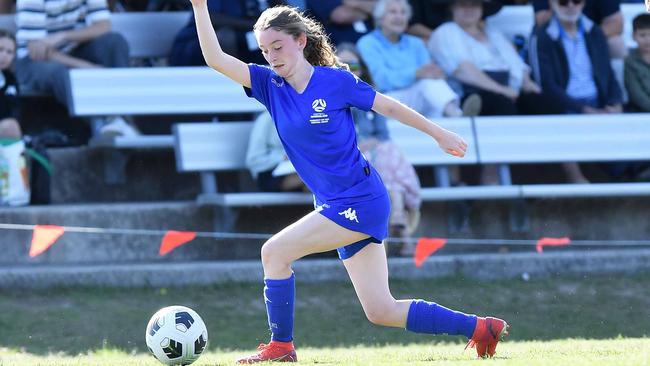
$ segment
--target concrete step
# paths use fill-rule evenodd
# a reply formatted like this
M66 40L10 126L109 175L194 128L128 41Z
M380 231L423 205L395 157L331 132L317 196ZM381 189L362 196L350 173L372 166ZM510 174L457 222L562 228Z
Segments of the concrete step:
M532 278L568 274L637 273L650 271L650 249L643 250L571 251L540 254L535 253L463 255L434 255L420 268L415 267L411 258L391 258L388 263L391 279L432 278L458 276L481 280L500 278L508 278L526 281ZM0 267L0 288L42 288L66 286L167 287L193 285L204 285L229 282L260 283L263 277L261 262L257 261L217 261L182 263L165 263L61 266L57 265ZM295 263L294 270L299 281L306 282L333 281L347 281L347 274L338 259L325 259L311 260L305 259Z
M128 150L120 151L100 149L92 149L87 147L49 148L48 153L54 169L51 179L51 198L53 204L92 202L134 202L172 200L193 200L200 191L200 182L197 174L180 174L176 171L174 153L170 150ZM110 165L124 158L124 168Z

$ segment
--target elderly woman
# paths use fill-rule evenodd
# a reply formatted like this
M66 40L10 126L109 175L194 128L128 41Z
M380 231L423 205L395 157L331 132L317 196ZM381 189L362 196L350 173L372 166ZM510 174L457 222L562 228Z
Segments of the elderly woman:
M550 94L543 93L539 85L530 78L530 69L517 53L513 45L501 32L486 25L484 18L497 12L501 6L491 1L473 0L453 0L450 6L452 21L443 24L435 30L428 43L429 51L447 75L452 76L463 84L465 93L479 93L483 102L480 115L552 114L561 114L565 113L556 97ZM497 184L496 167L486 166L481 178L483 184Z
M432 60L423 41L419 38L405 33L412 10L407 0L379 0L375 7L373 14L375 21L376 29L362 37L357 43L358 50L367 66L377 89L391 96L424 114L436 117L443 116L456 117L464 114L460 107L460 98L451 88L447 82L445 74ZM480 100L475 97L465 102L465 114L476 114L480 108Z
M473 0L454 0L451 4L452 21L446 23L437 28L430 39L428 46L433 57L447 74L454 77L463 83L465 91L471 90L480 94L483 100L481 115L506 115L522 113L527 114L548 114L550 109L557 105L550 96L542 94L540 86L530 78L530 69L517 53L513 45L501 32L486 25L483 18L498 12L499 6L491 1ZM540 109L541 98L549 98L551 102L543 103L544 110ZM564 113L559 109L552 109L558 113Z

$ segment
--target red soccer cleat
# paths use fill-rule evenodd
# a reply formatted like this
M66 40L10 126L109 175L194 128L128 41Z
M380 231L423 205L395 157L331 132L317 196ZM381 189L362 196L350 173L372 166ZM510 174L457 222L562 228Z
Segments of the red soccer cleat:
M258 353L250 356L241 358L237 360L237 364L251 364L261 362L273 361L276 362L297 362L297 357L293 343L294 342L286 342L272 341L268 344L261 343L258 347Z
M475 347L479 357L484 358L495 356L497 343L508 335L510 326L504 320L492 317L477 317L477 323L473 335L466 345L465 349Z

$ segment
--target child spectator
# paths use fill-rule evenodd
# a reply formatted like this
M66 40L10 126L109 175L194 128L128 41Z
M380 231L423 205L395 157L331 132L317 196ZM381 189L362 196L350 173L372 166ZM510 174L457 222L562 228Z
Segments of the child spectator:
M0 29L0 71L1 69L0 80L0 138L14 139L18 139L22 137L21 129L19 123L18 85L15 77L10 68L14 60L16 48L16 43L14 35L6 30Z
M629 98L629 107L631 111L638 112L650 112L650 14L640 14L633 19L633 38L636 42L638 47L631 50L625 61L624 74L625 86L627 90Z

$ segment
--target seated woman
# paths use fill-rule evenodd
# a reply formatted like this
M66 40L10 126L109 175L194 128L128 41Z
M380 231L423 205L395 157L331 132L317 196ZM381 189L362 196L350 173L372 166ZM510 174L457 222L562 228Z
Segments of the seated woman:
M491 1L473 0L453 0L450 5L452 20L441 25L434 32L427 45L432 56L447 74L461 82L465 93L477 93L482 99L481 115L553 114L565 114L562 106L554 96L543 92L540 86L531 79L529 66L522 60L509 40L499 31L487 25L484 20L486 16L492 15L500 9L499 5ZM497 184L497 172L495 166L485 166L481 180L483 184ZM575 181L586 180L580 171L573 170L570 178Z
M287 157L278 135L272 119L268 112L263 112L256 120L250 135L246 158L246 165L252 176L256 179L259 190L267 192L298 191L302 191L306 189L301 179L295 172Z
M398 253L403 256L414 255L415 243L409 239L419 224L421 200L419 179L413 167L396 145L391 141L385 117L373 112L366 112L353 108L353 116L357 129L358 147L379 173L388 191L391 202L391 209L389 235L400 240L401 248ZM365 65L354 45L350 43L342 43L337 48L337 55L341 61L349 66L351 72L363 80L371 84L373 84ZM399 246L387 245L386 247L390 254L396 253Z
M406 0L379 0L375 7L373 14L377 28L359 39L357 47L368 68L377 89L398 100L421 113L434 117L446 116L451 117L457 117L464 114L460 107L460 98L448 84L444 72L432 60L423 41L419 38L405 33L411 14L411 7ZM480 108L480 100L473 98L467 104L465 114L476 114Z

